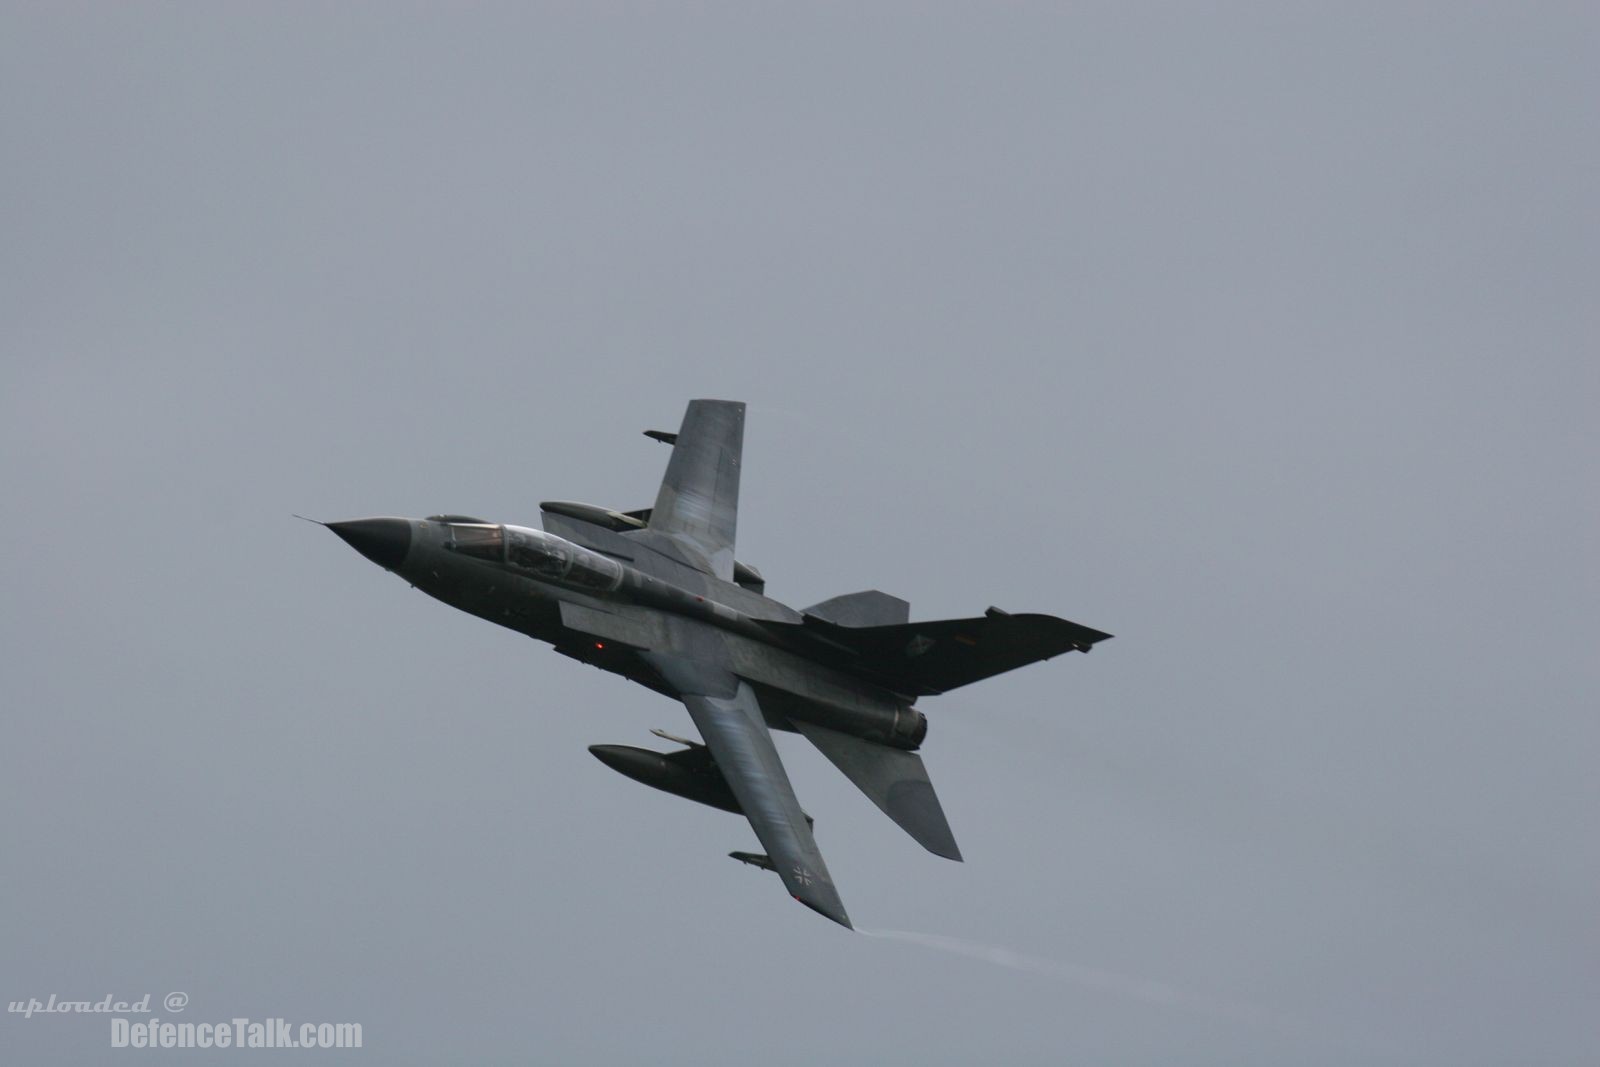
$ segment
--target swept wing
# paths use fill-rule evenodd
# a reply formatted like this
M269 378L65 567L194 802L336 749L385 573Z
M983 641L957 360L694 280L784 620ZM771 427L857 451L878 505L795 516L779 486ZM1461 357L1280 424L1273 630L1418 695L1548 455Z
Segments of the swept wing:
M624 535L650 543L664 540L676 544L709 573L725 581L733 581L735 544L745 408L744 403L701 399L689 402L681 428L673 439L673 451L645 530Z
M684 704L765 850L773 867L792 896L814 910L848 928L852 926L782 764L751 686L720 667L672 653L652 652L643 654Z

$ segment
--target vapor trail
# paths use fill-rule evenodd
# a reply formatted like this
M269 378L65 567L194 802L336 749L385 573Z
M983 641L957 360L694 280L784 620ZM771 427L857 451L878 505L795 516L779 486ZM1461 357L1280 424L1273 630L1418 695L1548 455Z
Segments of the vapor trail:
M1271 1023L1270 1015L1254 1005L1230 1002L1191 992L1165 983L1128 976L1082 965L1023 954L1007 948L943 935L897 930L871 930L857 927L857 932L870 937L902 941L975 959L1016 971L1054 977L1085 987L1148 1003L1180 1008L1211 1016L1258 1026Z

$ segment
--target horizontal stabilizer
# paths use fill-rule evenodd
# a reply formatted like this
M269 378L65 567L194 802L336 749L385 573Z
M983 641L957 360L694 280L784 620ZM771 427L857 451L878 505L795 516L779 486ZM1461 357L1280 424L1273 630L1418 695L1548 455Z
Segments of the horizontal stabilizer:
M913 752L888 747L799 720L792 724L806 737L885 813L920 844L934 854L957 861L962 857L920 756Z

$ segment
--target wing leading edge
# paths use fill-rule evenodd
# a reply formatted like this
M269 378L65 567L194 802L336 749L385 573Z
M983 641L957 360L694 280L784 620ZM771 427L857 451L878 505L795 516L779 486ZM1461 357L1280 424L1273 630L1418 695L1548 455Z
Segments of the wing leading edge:
M853 928L779 757L751 686L722 668L673 654L654 652L643 655L681 699L787 890L800 902L847 928Z

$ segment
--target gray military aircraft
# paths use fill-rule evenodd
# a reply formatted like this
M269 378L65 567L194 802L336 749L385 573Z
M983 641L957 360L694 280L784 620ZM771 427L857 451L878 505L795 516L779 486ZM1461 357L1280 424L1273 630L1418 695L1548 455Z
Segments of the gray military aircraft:
M668 753L620 745L595 745L590 752L626 776L676 795L746 816L766 852L731 852L732 858L777 873L796 900L848 928L850 921L768 731L795 731L807 738L888 816L933 854L960 861L960 853L919 754L928 723L914 701L1069 651L1087 652L1110 634L1047 615L989 610L981 617L911 623L908 602L874 590L834 597L799 612L765 596L762 575L734 557L745 406L737 401L691 400L678 433L646 431L673 449L653 508L625 513L568 501L542 503L542 530L453 515L366 518L324 524L358 552L446 604L552 644L556 651L682 701L704 742L656 734L685 747Z

